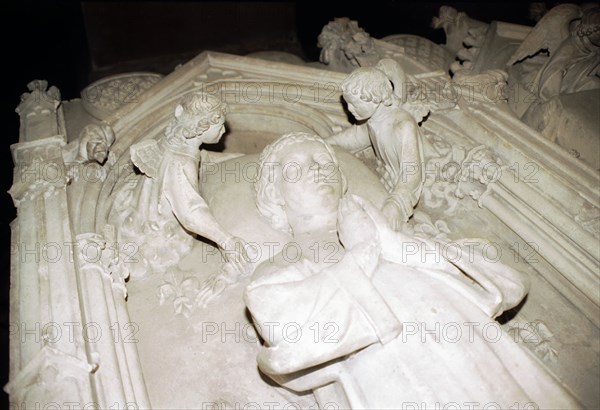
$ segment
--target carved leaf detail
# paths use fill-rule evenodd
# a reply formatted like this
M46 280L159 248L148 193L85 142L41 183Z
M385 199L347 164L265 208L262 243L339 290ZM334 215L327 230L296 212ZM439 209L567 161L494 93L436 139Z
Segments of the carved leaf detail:
M552 333L544 322L540 320L537 320L522 324L518 323L512 326L507 332L514 337L515 342L528 344L529 347L545 361L552 362L556 362L558 358L558 352L551 346L551 342L549 339L553 337Z
M171 298L175 293L173 286L169 283L167 283L162 285L158 287L159 304L163 306L164 302Z
M199 283L197 278L193 276L188 276L187 272L176 269L169 272L164 275L164 281L157 289L157 293L159 300L159 304L162 305L166 302L172 300L175 315L181 314L187 318L193 313L195 306L195 300L199 292Z
M548 340L544 340L536 345L534 349L535 352L542 357L543 360L555 363L558 359L558 354L556 350L552 348L550 343Z
M181 296L175 298L173 303L174 303L175 314L181 314L187 318L191 315L194 305L187 296Z
M449 228L448 227L446 222L442 220L437 220L435 223L435 227L437 228L437 232L447 234L451 232Z
M441 241L450 241L449 237L447 236L451 231L445 221L439 220L433 222L428 214L420 211L416 211L413 217L414 229L414 235L429 239L433 239Z

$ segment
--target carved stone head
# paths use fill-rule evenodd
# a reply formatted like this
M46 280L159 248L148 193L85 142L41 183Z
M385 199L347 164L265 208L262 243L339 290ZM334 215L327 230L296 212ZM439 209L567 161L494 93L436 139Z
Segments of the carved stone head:
M374 67L362 67L355 70L343 81L341 85L344 97L347 101L346 96L353 95L357 96L362 100L366 102L372 102L377 104L382 103L387 106L392 105L393 91L392 84L386 74L378 68Z
M109 147L115 142L115 137L114 132L110 126L104 123L100 124L93 123L84 127L80 134L79 156L85 161L95 161L102 165L105 162L108 156Z
M220 129L225 120L225 115L227 111L227 105L214 95L198 92L188 94L182 98L176 108L174 118L167 127L166 133L166 137L169 142L181 142L187 139L199 137L213 126Z
M293 212L297 214L315 214L333 212L337 211L340 198L347 189L347 181L340 169L338 161L332 148L319 136L298 132L284 135L270 145L265 148L260 158L260 173L255 185L257 194L256 203L259 212L268 219L273 227L277 229L290 232L291 230L288 220L288 213Z

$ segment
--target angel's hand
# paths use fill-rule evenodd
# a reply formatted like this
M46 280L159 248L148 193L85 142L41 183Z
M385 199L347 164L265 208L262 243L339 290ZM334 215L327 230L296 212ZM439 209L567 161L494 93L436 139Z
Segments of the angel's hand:
M388 223L392 230L397 231L401 230L402 226L404 225L407 218L399 207L395 203L391 202L387 202L382 209L382 213L388 222Z
M235 267L231 263L226 263L223 267L222 271L212 275L201 284L199 291L195 299L196 305L204 307L212 300L219 295L229 286L237 282L239 276Z
M253 269L253 265L252 262L256 260L256 254L254 254L255 249L247 244L244 240L238 237L232 236L221 245L221 252L226 260L228 265L232 265L228 269L236 270L238 275L247 275L251 273Z

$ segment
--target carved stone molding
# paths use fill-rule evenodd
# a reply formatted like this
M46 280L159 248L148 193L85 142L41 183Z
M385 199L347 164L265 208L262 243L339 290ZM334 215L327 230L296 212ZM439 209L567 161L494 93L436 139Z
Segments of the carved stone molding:
M123 337L122 331L132 326L125 304L127 296L126 280L128 275L118 252L119 247L111 233L111 228L107 227L103 235L95 233L84 233L76 236L76 261L83 302L83 313L84 323L94 327L102 337L87 341L88 355L99 366L92 379L97 392L97 401L103 409L117 403L121 406L131 405L140 408L149 408L148 397L134 341ZM104 304L105 309L96 309Z
M17 408L43 408L47 406L62 406L66 403L95 405L89 384L89 375L95 371L97 366L89 364L86 360L70 355L46 345L38 353L20 373L9 382L3 389L11 396L11 403Z
M162 75L154 73L139 72L120 74L104 78L93 83L86 87L81 93L83 105L87 112L96 118L103 120L124 105L136 103L140 95L162 79Z
M570 295L573 291L582 295L571 300L596 325L600 324L597 313L600 306L597 284L599 280L600 253L597 246L597 238L590 232L589 227L576 218L579 206L590 209L598 208L598 173L569 155L564 150L553 144L503 110L493 110L493 116L489 105L478 103L462 104L464 110L497 139L495 153L507 163L496 183L488 185L488 194L479 199L480 205L488 209L526 241L537 244L539 254L560 272L563 277L559 278L549 275L545 278L558 289Z

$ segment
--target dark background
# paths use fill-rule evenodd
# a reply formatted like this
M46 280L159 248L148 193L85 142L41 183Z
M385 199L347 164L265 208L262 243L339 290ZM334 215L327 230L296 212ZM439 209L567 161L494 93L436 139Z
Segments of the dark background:
M48 0L43 2L17 1L0 3L0 10L3 48L2 135L0 158L2 181L0 197L2 209L0 224L2 243L0 247L0 386L8 382L8 300L10 253L9 239L10 235L9 223L17 216L10 197L6 192L11 187L13 166L9 146L18 141L19 117L14 111L28 82L34 79L45 79L60 89L63 100L78 98L80 90L92 81L106 75L133 70L145 70L168 73L178 64L188 60L205 49L240 54L268 50L281 50L294 53L309 61L318 60L317 37L324 25L335 17L350 17L375 38L398 33L417 34L439 43L445 42L443 31L430 28L431 17L436 16L441 5L448 4L476 19L487 22L497 20L529 25L535 24L529 17L529 2L434 2L430 1L408 2L392 1L339 4L300 2L65 2ZM3 392L0 396L0 408L8 408L8 397ZM547 2L548 9L554 2Z

